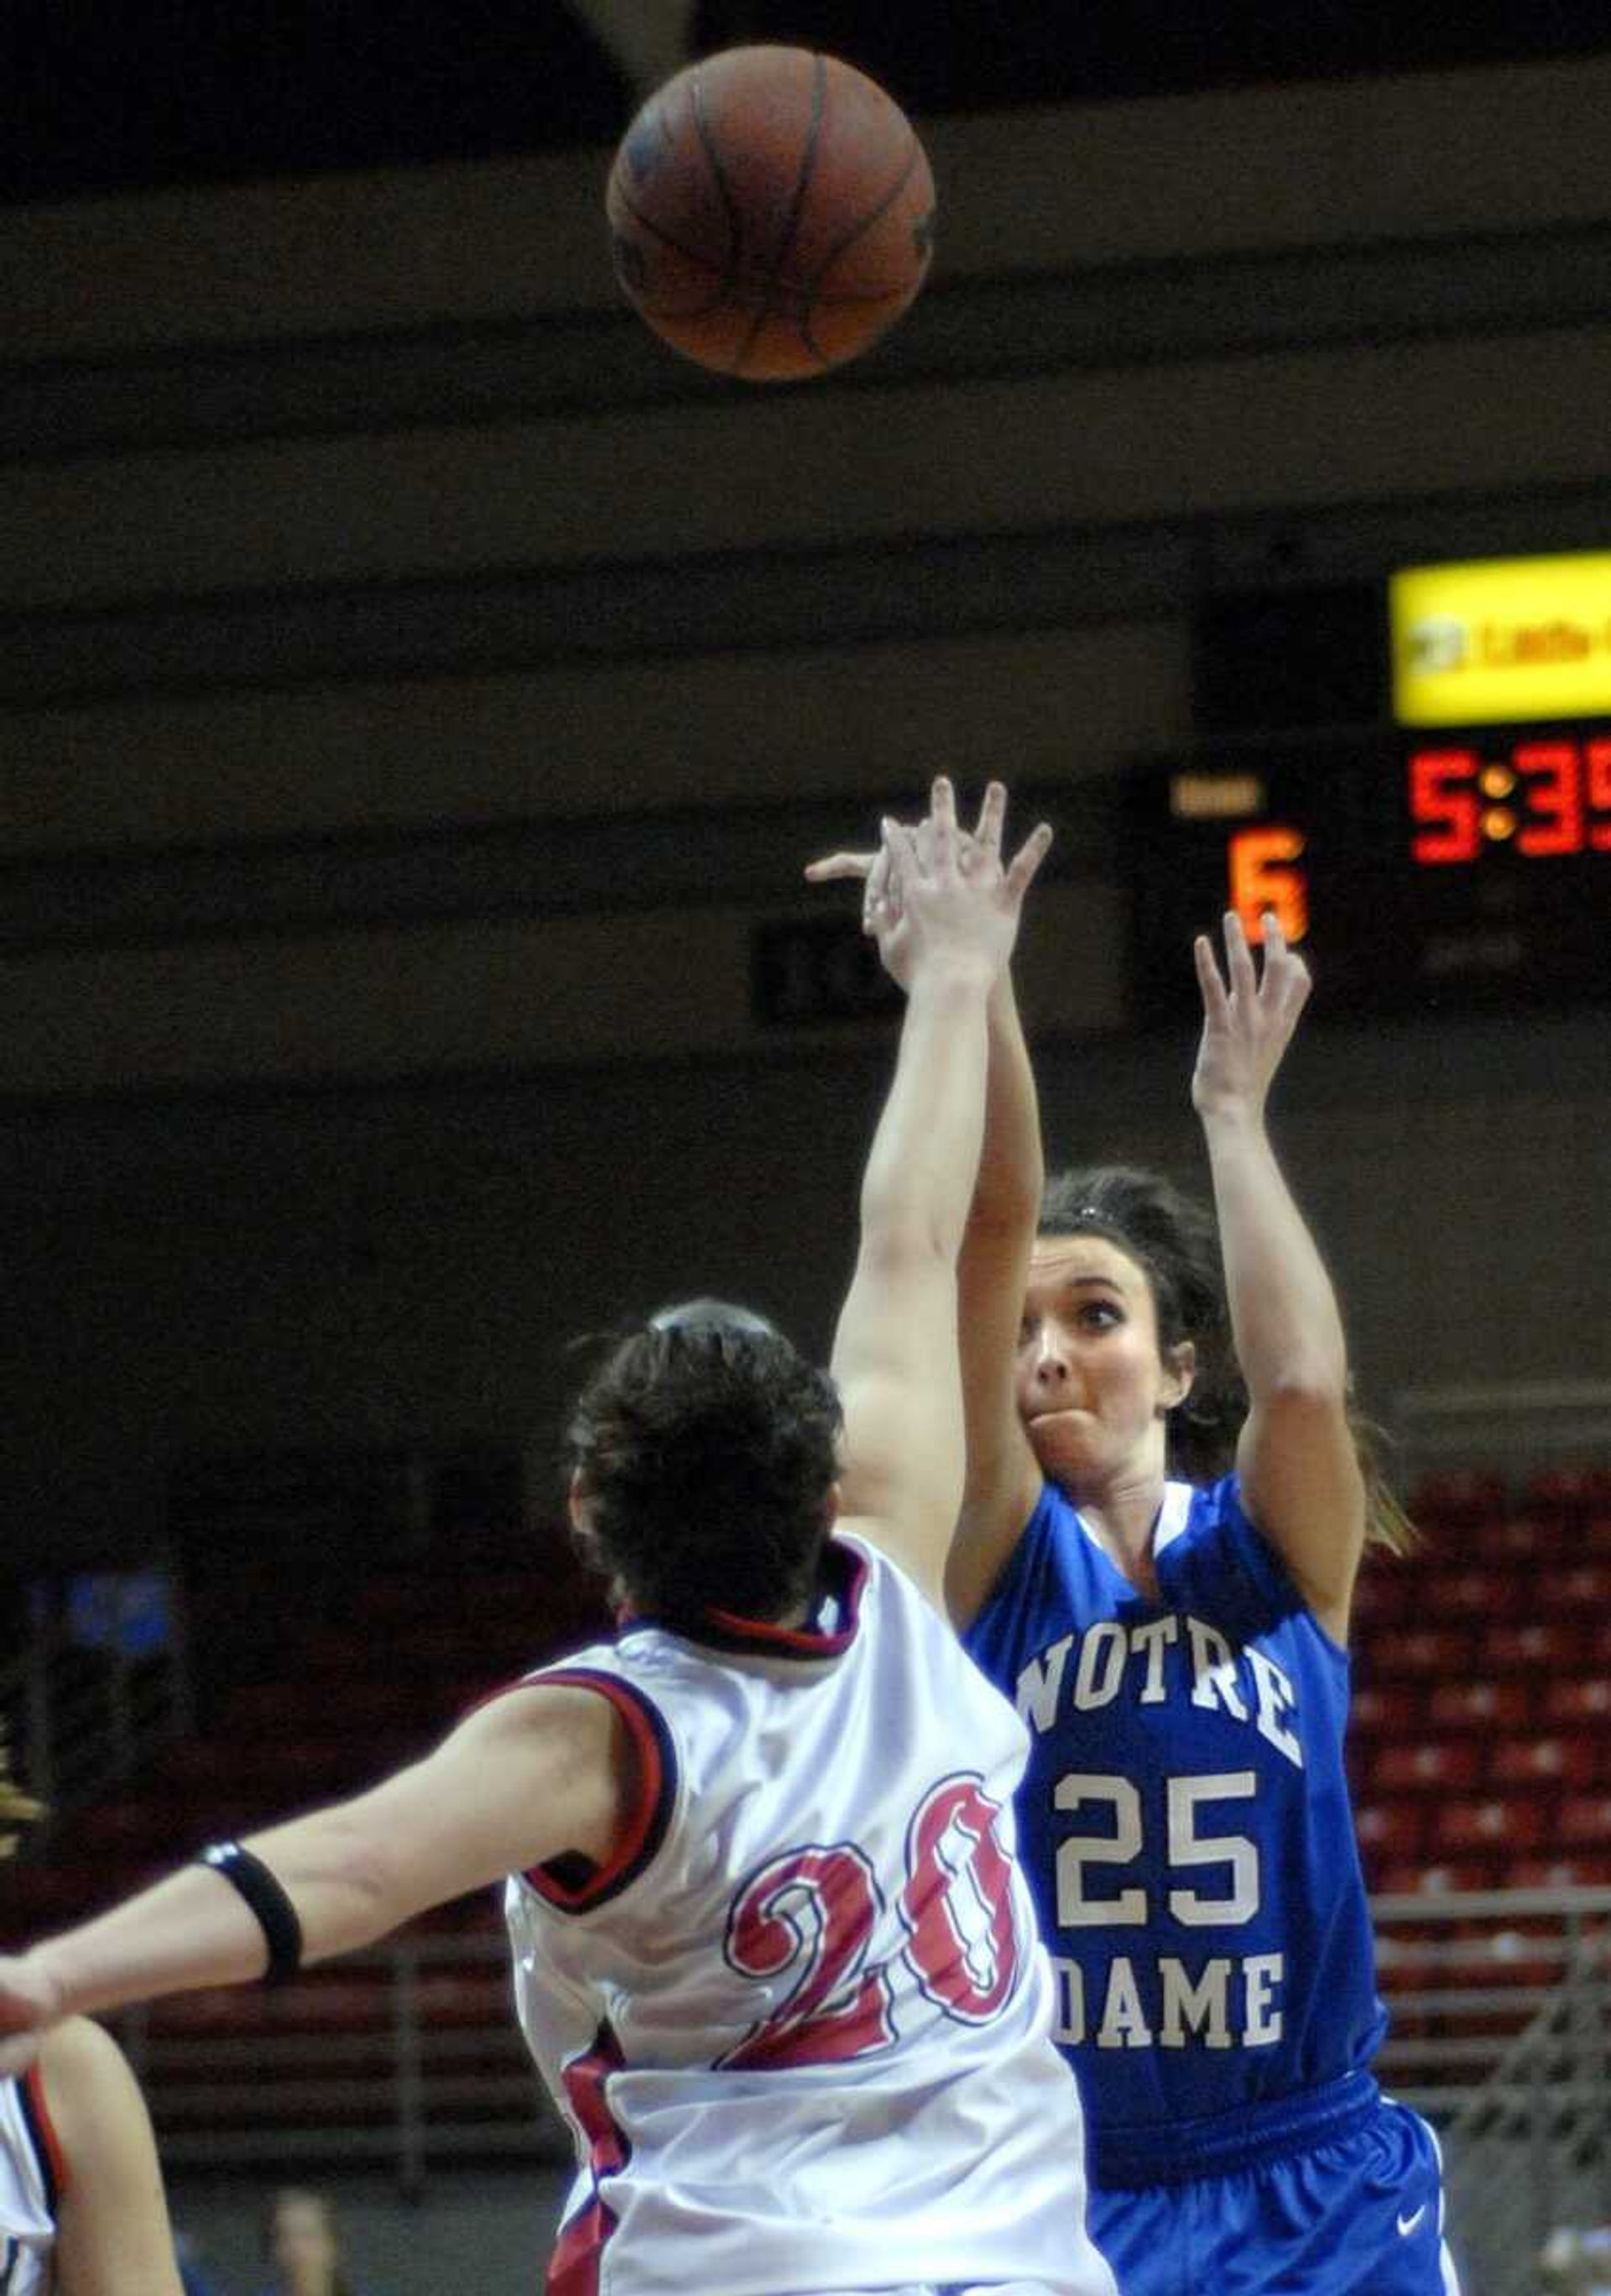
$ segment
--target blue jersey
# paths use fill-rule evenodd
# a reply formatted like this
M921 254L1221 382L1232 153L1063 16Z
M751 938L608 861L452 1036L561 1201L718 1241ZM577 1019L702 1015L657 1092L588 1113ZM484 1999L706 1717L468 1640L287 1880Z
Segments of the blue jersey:
M1386 2020L1375 1989L1371 1933L1342 1761L1350 1666L1242 1510L1234 1475L1204 1489L1170 1483L1154 1540L1159 1603L1136 1590L1088 1531L1067 1496L1048 1484L1011 1559L965 1639L972 1655L1027 1722L1033 1747L1018 1800L1020 1849L1058 1980L1059 2041L1079 2079L1092 2139L1093 2182L1126 2185L1236 2163L1238 2124L1266 2149L1283 2128L1305 2128L1304 2098L1357 2112Z

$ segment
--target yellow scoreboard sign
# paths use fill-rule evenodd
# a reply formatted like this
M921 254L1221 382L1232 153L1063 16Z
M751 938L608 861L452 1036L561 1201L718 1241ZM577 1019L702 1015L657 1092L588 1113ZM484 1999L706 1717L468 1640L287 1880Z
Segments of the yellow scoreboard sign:
M1611 552L1415 567L1392 575L1389 586L1394 718L1406 726L1476 726L1611 716Z

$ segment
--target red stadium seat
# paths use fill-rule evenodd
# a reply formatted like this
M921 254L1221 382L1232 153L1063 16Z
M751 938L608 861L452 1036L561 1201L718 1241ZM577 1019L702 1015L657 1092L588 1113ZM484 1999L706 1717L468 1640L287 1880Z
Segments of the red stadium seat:
M1513 1676L1492 1679L1478 1679L1438 1684L1432 1689L1427 1719L1438 1730L1466 1728L1484 1730L1525 1725L1531 1718L1533 1702L1533 1685L1525 1678Z
M1515 1571L1502 1567L1476 1565L1438 1574L1427 1588L1427 1609L1440 1618L1471 1619L1479 1622L1514 1616L1517 1608L1517 1593L1522 1583Z
M1580 1562L1566 1565L1544 1568L1537 1572L1533 1587L1532 1606L1537 1612L1576 1619L1585 1614L1604 1615L1611 1607L1611 1562Z
M1381 1747L1370 1768L1370 1790L1372 1794L1394 1794L1474 1786L1483 1777L1484 1746L1475 1737L1452 1740L1390 1743Z
M1579 1668L1585 1655L1585 1632L1579 1624L1558 1619L1516 1624L1492 1624L1483 1632L1478 1651L1478 1664L1483 1669L1504 1672L1566 1672Z
M1544 1738L1501 1739L1492 1746L1487 1782L1493 1787L1506 1789L1541 1785L1591 1786L1599 1781L1600 1765L1598 1747L1589 1739Z
M1540 1849L1550 1831L1547 1809L1539 1797L1453 1797L1439 1805L1432 1814L1431 1845L1435 1853L1457 1856L1465 1851L1511 1852Z
M1384 1684L1364 1684L1353 1692L1350 1703L1349 1727L1355 1739L1373 1739L1401 1734L1419 1726L1423 1704L1423 1689L1419 1683L1395 1682Z
M1389 1629L1371 1636L1364 1650L1371 1678L1384 1679L1408 1677L1453 1676L1469 1669L1472 1656L1472 1637L1465 1628L1443 1627Z
M1551 1724L1565 1723L1611 1727L1611 1681L1602 1677L1565 1678L1551 1682L1546 1688L1543 1705L1543 1718Z
M1495 1866L1492 1860L1468 1857L1458 1861L1393 1861L1382 1866L1374 1886L1374 1893L1381 1896L1417 1894L1447 1896L1465 1894L1494 1887Z
M1416 1489L1408 1511L1414 1521L1427 1528L1454 1529L1502 1517L1508 1501L1504 1477L1490 1471L1455 1471L1424 1479Z
M1503 1563L1555 1555L1558 1551L1558 1541L1534 1515L1513 1514L1476 1527L1470 1535L1468 1550L1474 1561Z
M1355 1812L1355 1832L1362 1852L1377 1861L1403 1861L1419 1859L1427 1835L1427 1810L1418 1800L1378 1801L1372 1800L1359 1806Z
M1528 1510L1559 1521L1569 1522L1611 1505L1611 1470L1562 1468L1540 1471L1525 1485L1524 1502Z
M1575 1543L1578 1551L1586 1561L1611 1561L1611 1510L1592 1514L1582 1525Z
M1355 1582L1352 1604L1352 1622L1354 1629L1367 1633L1391 1625L1399 1625L1419 1610L1420 1599L1414 1579L1408 1574L1386 1564L1365 1569Z
M1611 1850L1611 1794L1567 1796L1558 1807L1554 1831L1558 1841L1574 1852L1580 1849L1594 1854Z
M1574 1887L1611 1887L1611 1849L1599 1855L1590 1852L1562 1856L1523 1857L1511 1861L1505 1873L1504 1886L1514 1889L1536 1889L1553 1890Z

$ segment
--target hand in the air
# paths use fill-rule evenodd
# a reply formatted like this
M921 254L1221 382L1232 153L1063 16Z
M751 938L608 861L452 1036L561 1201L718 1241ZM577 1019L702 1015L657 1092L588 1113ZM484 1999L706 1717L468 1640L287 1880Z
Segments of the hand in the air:
M863 930L877 940L885 968L903 988L910 985L917 943L908 906L908 884L924 885L930 907L942 857L947 889L966 886L975 945L999 947L1001 965L1010 956L1022 898L1052 840L1050 827L1040 824L1009 865L1002 864L1002 840L1007 800L1004 786L994 781L987 786L975 830L965 832L956 822L953 794L948 779L935 782L928 817L912 828L886 822L881 845L876 852L841 851L808 864L805 874L812 883L854 878L863 882Z
M1305 962L1288 945L1273 914L1265 914L1262 971L1257 969L1239 916L1229 912L1224 918L1225 972L1223 977L1210 938L1201 934L1193 947L1203 1006L1203 1028L1192 1082L1192 1101L1200 1117L1241 1111L1261 1119L1268 1089L1294 1033L1313 984Z

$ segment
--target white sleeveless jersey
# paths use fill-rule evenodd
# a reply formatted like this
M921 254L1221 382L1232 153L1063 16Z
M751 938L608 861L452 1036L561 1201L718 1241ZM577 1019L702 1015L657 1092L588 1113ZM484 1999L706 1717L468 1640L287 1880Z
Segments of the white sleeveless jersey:
M20 2079L0 2080L0 2296L42 2296L54 2285L55 2217L62 2176L60 2154L45 2102L37 2063Z
M549 2296L807 2296L915 2283L1034 2282L1058 2296L1113 2296L1113 2279L1084 2234L1084 2133L1075 2086L1050 2039L1051 1976L1013 1852L1012 1799L1026 1751L1025 1728L910 1582L878 1554L842 1538L830 1546L828 1611L813 1631L762 1627L713 1611L697 1639L644 1623L528 1680L586 1684L611 1699L637 1742L643 1792L617 1853L604 1868L564 1860L510 1881L506 1898L520 2020L538 2066L571 2127L580 2165L549 2272Z

